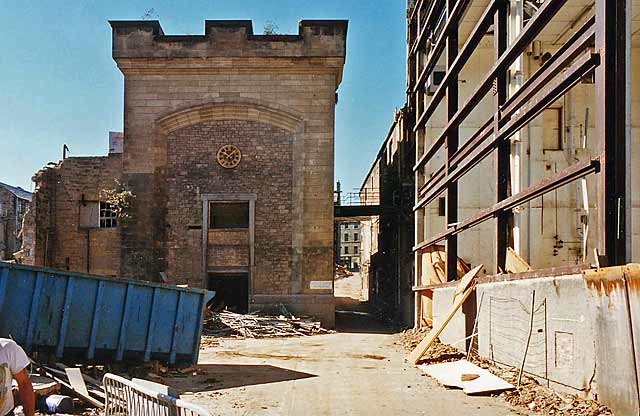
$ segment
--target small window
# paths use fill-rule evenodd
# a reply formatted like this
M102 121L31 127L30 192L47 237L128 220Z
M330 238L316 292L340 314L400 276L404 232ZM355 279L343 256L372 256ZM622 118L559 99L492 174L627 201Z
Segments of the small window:
M446 201L445 197L440 197L438 200L438 215L441 216L445 216L446 214Z
M346 246L344 248L344 254L349 254L349 248L350 247Z
M346 242L350 241L349 240L349 235L350 234L346 233L345 232L343 240Z
M209 228L214 229L220 229L249 228L249 202L216 202L210 204L210 219Z
M99 224L100 228L115 228L117 225L116 213L113 209L112 205L106 202L101 201L99 205Z
M354 254L358 254L359 250L359 247L358 246L354 246Z
M356 233L354 233L353 238L354 241L358 241L358 234Z

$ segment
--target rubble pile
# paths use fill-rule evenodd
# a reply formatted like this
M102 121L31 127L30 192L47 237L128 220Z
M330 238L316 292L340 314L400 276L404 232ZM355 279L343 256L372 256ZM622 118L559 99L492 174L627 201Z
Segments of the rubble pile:
M441 343L439 340L436 340L429 350L424 355L421 360L422 363L429 364L456 361L465 358L466 354L463 353L450 345ZM428 333L432 329L429 327L423 327L418 329L412 329L406 330L401 333L401 340L403 348L407 351L412 351Z
M523 407L538 414L561 416L586 416L613 415L612 410L594 400L585 400L573 395L560 393L542 385L533 378L523 373L519 387L515 390L503 392L497 395L512 405ZM431 364L454 361L464 359L467 355L453 347L436 340L431 348L426 352L421 361L425 364ZM518 373L520 369L498 366L489 361L479 357L475 354L470 354L469 361L512 384L517 386ZM423 327L418 329L411 329L404 331L400 334L400 343L405 351L412 351L431 329L430 327Z
M256 313L248 314L240 314L228 311L211 313L211 316L205 320L203 330L204 335L226 336L237 338L265 338L288 337L317 335L331 333L332 331L322 328L321 323L305 317L296 317L291 314L274 316Z
M340 279L348 277L353 276L352 272L348 270L347 266L338 264L336 264L335 267L335 277L336 279Z

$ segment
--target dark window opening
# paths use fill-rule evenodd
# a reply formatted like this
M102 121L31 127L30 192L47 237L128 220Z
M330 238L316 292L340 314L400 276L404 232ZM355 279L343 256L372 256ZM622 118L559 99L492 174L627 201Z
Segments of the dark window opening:
M445 197L440 197L438 200L438 215L441 216L445 216L446 214L446 202Z
M209 228L216 229L249 228L249 202L216 202L210 203L209 210Z
M240 313L248 313L248 273L209 273L208 280L208 289L217 292L208 305L212 310L217 311L226 309L233 312Z
M112 205L106 202L99 202L99 228L115 228L117 225L116 213L115 212Z

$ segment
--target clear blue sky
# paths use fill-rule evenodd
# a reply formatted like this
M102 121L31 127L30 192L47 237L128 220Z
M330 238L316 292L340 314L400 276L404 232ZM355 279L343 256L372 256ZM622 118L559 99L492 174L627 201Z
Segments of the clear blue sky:
M347 59L336 112L336 178L342 181L344 191L359 187L390 126L393 109L403 106L405 83L405 1L377 0L372 2L361 0L201 0L178 1L158 0L74 0L57 1L43 0L3 0L0 9L0 38L3 42L0 63L0 181L31 190L31 176L48 162L60 160L63 143L67 143L72 156L107 154L108 131L123 131L123 78L111 57L111 32L108 19L141 19L147 9L154 8L153 19L159 19L166 34L203 34L205 19L252 19L255 33L261 33L266 20L276 22L281 33L297 33L298 19L349 19Z

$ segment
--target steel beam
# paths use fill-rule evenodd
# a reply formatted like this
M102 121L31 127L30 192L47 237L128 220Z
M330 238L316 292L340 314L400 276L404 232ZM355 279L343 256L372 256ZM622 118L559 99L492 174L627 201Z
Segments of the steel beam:
M505 102L501 110L501 119L508 119L521 107L523 103L534 95L547 83L551 80L565 67L588 46L592 44L595 36L594 19L590 19L570 38L568 42L555 53L547 62L544 67L534 73L520 89ZM494 121L492 117L470 137L460 148L451 161L453 165L457 164L491 134L490 124ZM434 183L441 179L441 171L437 170L427 183L421 189L420 195ZM437 148L427 152L427 154L434 154ZM420 166L421 158L416 165L416 169ZM438 138L434 143L438 143L442 139Z
M492 22L496 8L497 2L502 2L505 0L491 0L465 43L454 61L446 73L441 83L437 89L428 105L421 115L417 115L417 119L413 130L416 131L424 125L437 106L443 98L445 94L447 84L453 76L457 76L483 38L486 31ZM415 84L413 92L418 91L421 86L420 84Z
M517 57L519 54L523 53L528 44L533 41L540 32L567 0L548 0L540 8L520 34L504 52L493 67L463 105L455 116L450 120L439 138L435 140L432 146L418 161L413 170L419 169L426 161L430 159L444 142L442 138L452 126L457 125L465 119L488 92L491 88L500 71L505 71ZM475 28L473 33L463 48L451 71L447 72L440 86L416 123L413 131L422 128L439 103L444 92L444 84L454 71L456 76L482 38L472 40L477 42L467 52L467 47L478 29L483 25L488 17L492 19L493 15L486 16L487 11L495 11L498 4L507 4L501 0L494 0L487 8Z
M458 0L449 13L444 28L435 43L432 50L429 53L428 59L422 71L417 78L416 85L421 85L424 83L425 79L434 69L441 54L445 48L448 34L453 31L457 32L459 21L471 0ZM415 54L416 50L412 48L412 50L409 55L411 56ZM418 48L419 42L414 45L414 48Z
M600 167L599 159L598 158L577 163L572 165L566 169L525 189L519 193L503 200L491 207L480 211L473 216L450 227L445 231L434 236L422 242L414 247L414 250L419 250L442 241L451 235L455 235L495 217L497 213L508 211L525 203L587 175L598 171Z
M495 165L495 179L496 203L500 203L509 196L510 188L510 143L506 140L498 143ZM496 213L495 236L495 251L496 257L495 261L496 273L504 271L505 267L507 248L509 244L509 223L511 211L503 210ZM504 3L497 9L494 20L494 58L498 62L507 49L508 39L507 19L508 15L508 4ZM495 85L493 130L496 137L500 129L501 120L500 115L500 109L507 100L508 84L506 68L501 68L496 72Z
M429 203L445 189L449 182L458 180L466 173L494 150L498 143L508 138L516 131L524 126L549 105L577 83L587 73L597 67L600 56L587 52L561 75L543 89L539 90L533 98L501 128L498 134L488 135L492 139L483 141L473 148L466 159L458 164L456 168L439 182L434 184L425 195L418 200L414 209L418 209Z
M630 22L631 0L596 0L596 50L600 53L602 61L595 74L596 82L596 135L602 158L601 174L599 178L597 221L599 254L606 257L609 266L625 264L631 259L631 236L630 227L631 205L629 200L630 172L629 88L628 81L630 74Z
M458 54L458 22L451 12L455 7L456 0L447 0L447 17L455 23L456 30L448 32L447 39L446 53L447 71L454 63ZM446 275L448 281L457 280L457 272L458 244L456 235L451 235L446 238ZM452 182L447 186L446 203L446 216L447 224L452 224L458 221L458 182ZM450 77L446 86L447 114L447 120L454 116L458 110L459 93L458 82L458 75ZM459 142L459 129L458 126L449 130L446 140L446 147L445 152L447 171L453 167L448 163L452 155L457 151Z

